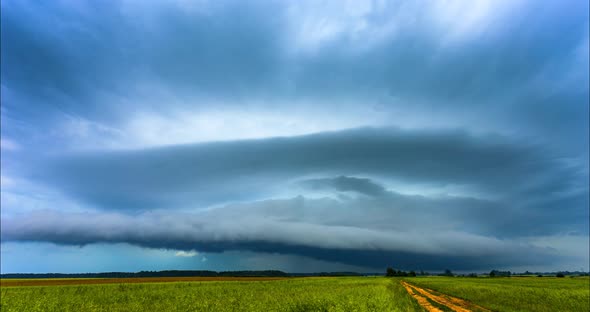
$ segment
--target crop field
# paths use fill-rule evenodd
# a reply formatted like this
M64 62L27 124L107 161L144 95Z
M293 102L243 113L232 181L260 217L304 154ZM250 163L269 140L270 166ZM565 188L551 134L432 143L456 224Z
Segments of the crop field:
M168 278L146 278L116 279L112 278L80 279L2 279L0 310L5 311L234 311L485 311L590 311L590 278L517 277L503 278L420 277L412 278L352 277L272 278L192 277L184 278L172 277Z
M247 280L197 281L105 284L93 284L93 280L79 281L79 285L45 286L9 286L10 282L3 281L1 289L1 311L140 311L323 311L422 311L418 304L413 300L397 280L378 277L340 277L338 278L294 278L278 280Z
M590 279L586 277L565 278L545 277L477 278L443 277L420 277L406 279L410 284L462 299L494 311L590 311Z

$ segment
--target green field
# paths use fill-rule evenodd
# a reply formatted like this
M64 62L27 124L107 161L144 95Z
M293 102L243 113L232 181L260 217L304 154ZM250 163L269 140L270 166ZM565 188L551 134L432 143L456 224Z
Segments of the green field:
M368 278L345 277L341 278L297 278L273 281L222 281L125 284L58 286L1 287L1 311L140 311L144 312L149 311L422 311L396 280L379 277Z
M410 283L473 302L481 306L497 311L590 311L590 279L586 277L566 278L542 277L480 278L438 277L421 277L405 279Z
M217 311L424 311L400 284L400 278L368 277L324 277L320 278L292 278L268 281L210 281L92 284L93 280L78 280L82 285L54 286L11 286L5 281L1 289L0 311L7 311ZM505 278L415 277L403 279L414 285L466 300L493 311L590 311L590 278L515 277Z

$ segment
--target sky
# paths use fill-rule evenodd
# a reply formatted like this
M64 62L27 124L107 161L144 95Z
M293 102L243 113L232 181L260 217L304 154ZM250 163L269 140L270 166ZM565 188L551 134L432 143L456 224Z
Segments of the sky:
M519 271L589 270L589 3L583 0L553 1L403 1L185 1L30 1L2 0L1 5L1 273L84 272L157 270L281 270L289 272L345 271L380 272L389 266L404 270L484 272L496 269Z

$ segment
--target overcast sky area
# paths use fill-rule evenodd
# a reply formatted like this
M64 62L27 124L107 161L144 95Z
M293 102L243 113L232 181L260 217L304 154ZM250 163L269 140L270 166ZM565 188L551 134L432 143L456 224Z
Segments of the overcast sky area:
M274 269L292 272L337 271L382 272L388 266L406 270L484 272L496 269L519 271L589 270L589 5L587 0L555 1L208 1L1 1L1 272L80 272L166 270L251 270Z

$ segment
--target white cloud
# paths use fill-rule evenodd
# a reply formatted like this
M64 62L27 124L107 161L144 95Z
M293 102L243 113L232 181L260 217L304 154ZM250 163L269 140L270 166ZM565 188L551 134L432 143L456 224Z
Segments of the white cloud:
M389 5L382 2L378 2L350 0L346 1L327 1L320 3L316 1L298 1L291 3L288 9L288 18L290 22L290 30L293 34L291 47L295 52L315 53L325 45L333 41L344 37L351 40L361 40L362 44L352 48L362 50L385 38L395 30L396 18L391 17L384 22L376 22L372 19L373 15L396 12L387 11Z
M6 176L2 175L0 175L0 186L2 187L6 187L11 186L15 184L15 181L12 179Z
M69 147L76 149L108 147L116 146L118 139L122 137L123 133L119 130L111 126L81 117L66 114L60 127L54 131L53 131L48 135L61 139L65 139L69 140Z
M433 29L444 30L440 37L443 42L453 42L470 39L481 34L509 12L523 1L493 1L489 0L471 1L458 0L442 1L365 1L350 0L346 1L297 1L290 4L288 12L292 35L292 50L307 53L313 53L318 51L327 44L343 38L358 43L347 47L347 50L363 50L382 41L395 39L396 35L410 31L418 31L430 23L437 24Z
M590 239L587 235L554 235L552 236L540 236L527 239L530 244L542 248L549 248L557 250L560 253L581 259L585 259L585 264L590 261L589 257Z
M164 115L153 113L142 113L131 118L123 128L125 135L123 140L117 145L124 147L158 146L212 141L222 141L287 136L294 136L326 131L333 131L364 126L375 122L375 112L366 111L364 115L344 115L336 113L328 115L325 111L317 114L296 112L250 111L241 110L225 111L218 110L202 112L180 111Z
M186 251L180 250L182 251L177 251L175 254L176 257L194 257L198 255L199 254L198 252L194 250Z
M14 151L19 149L21 147L16 142L10 139L3 137L4 138L0 138L0 148L5 151Z
M3 217L11 216L29 212L59 208L60 211L78 212L87 210L86 207L82 207L80 204L65 197L54 190L43 186L22 178L15 178L11 176L0 175L1 193L0 199L1 215Z
M487 31L503 26L505 23L503 19L509 18L510 13L520 10L525 2L520 0L512 0L508 1L502 0L480 0L476 1L454 0L427 2L428 14L431 16L436 28L444 30L441 37L443 44L459 43L467 40L471 40L486 34Z

